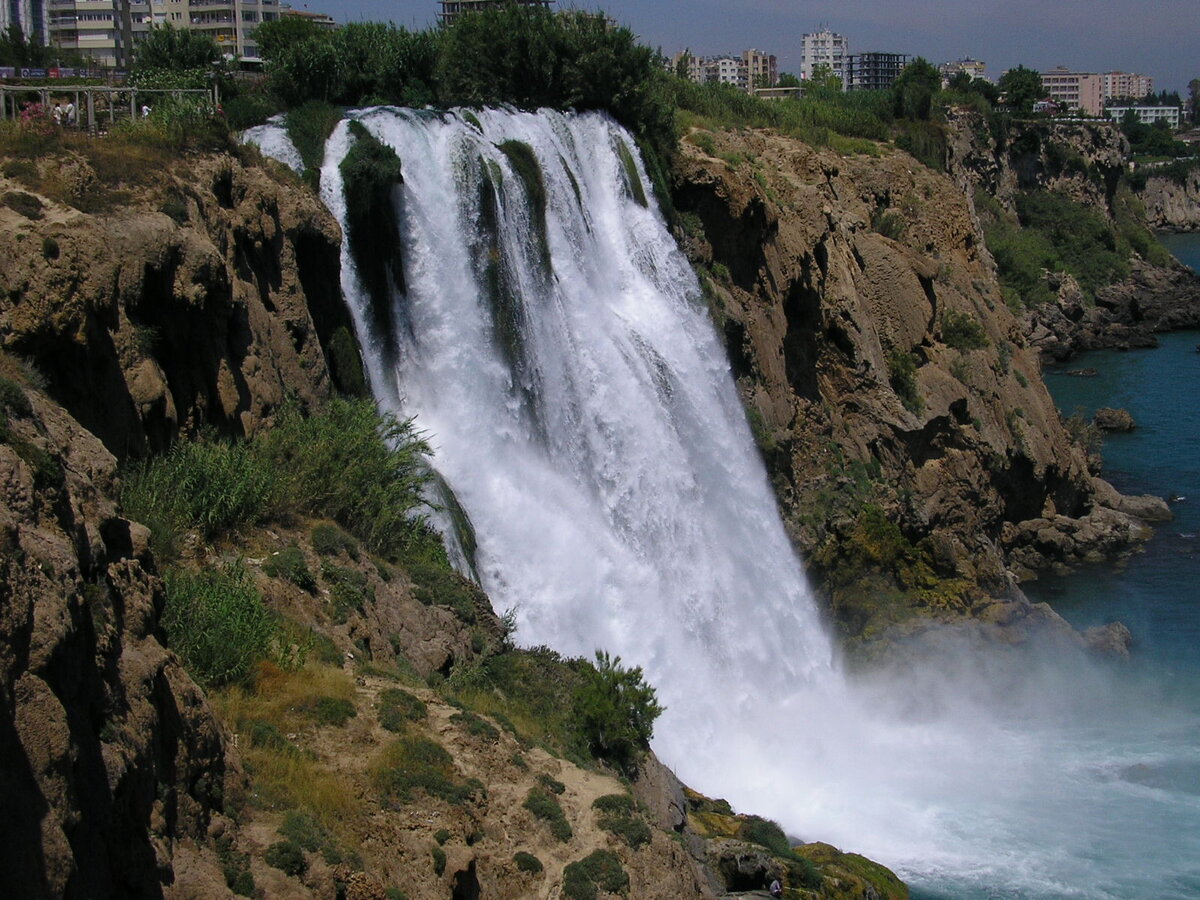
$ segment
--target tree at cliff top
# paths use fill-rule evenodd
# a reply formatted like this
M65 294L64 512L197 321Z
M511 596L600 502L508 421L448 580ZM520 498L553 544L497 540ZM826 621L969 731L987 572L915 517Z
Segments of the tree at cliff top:
M657 701L655 689L645 682L641 667L624 668L619 657L612 658L605 652L597 651L595 666L586 671L583 682L576 692L574 707L578 722L590 750L596 757L610 762L624 774L631 777L636 774L639 760L648 748L655 721L664 710Z
M160 70L181 71L212 68L221 60L221 52L214 40L201 32L188 29L176 29L169 22L159 26L154 26L141 41L134 46L134 70L156 69Z
M917 120L929 120L932 110L934 97L940 88L941 78L939 70L923 58L919 57L904 68L892 86L892 96L896 117Z
M1020 65L1003 73L999 81L999 88L1008 107L1016 112L1027 114L1032 112L1034 103L1045 95L1040 74L1036 71Z

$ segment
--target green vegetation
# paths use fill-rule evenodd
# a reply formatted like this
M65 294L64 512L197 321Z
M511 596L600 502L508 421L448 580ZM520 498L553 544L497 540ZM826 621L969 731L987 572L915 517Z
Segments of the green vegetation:
M514 856L514 861L519 871L535 875L543 872L543 865L537 857L525 851L518 851Z
M622 867L619 858L609 850L596 850L583 859L567 865L563 872L563 896L569 900L596 900L600 891L610 894L627 894L629 887L629 877Z
M478 792L482 792L482 786L475 780L460 782L451 756L442 746L424 737L406 734L400 736L386 748L371 770L375 786L389 797L400 803L412 802L416 790L455 805L462 805Z
M357 711L353 703L348 699L336 697L320 696L302 710L306 714L310 715L320 724L341 727L351 718L357 716Z
M322 556L336 556L343 551L356 562L359 558L359 545L355 539L337 526L327 523L321 523L313 528L310 538L314 551Z
M333 620L339 624L345 623L351 613L363 611L368 601L374 601L374 593L368 582L367 576L360 570L340 567L324 560L321 567L321 577L330 588L330 599L333 606Z
M161 25L152 26L145 36L133 45L134 71L155 70L186 71L191 70L208 70L221 60L221 52L215 41L203 32L187 29L177 29L168 22Z
M276 628L274 617L265 606L249 574L241 563L234 563L222 568L197 571L169 570L165 578L166 594L162 623L168 637L169 646L179 654L190 674L203 685L210 688L245 682L257 660L267 657Z
M638 813L632 797L626 794L612 794L599 797L593 803L593 808L602 813L598 820L599 827L612 833L623 839L631 848L636 849L650 842L651 838L650 828Z
M499 737L499 731L483 718L469 711L461 711L451 716L451 721L461 725L470 735L481 738L486 741L491 742L497 741Z
M742 824L739 835L742 839L765 847L777 855L785 856L791 854L791 844L780 826L774 821L756 816L749 816Z
M431 847L431 853L435 875L440 876L444 873L447 860L444 850L438 846Z
M296 545L291 545L268 558L263 564L263 572L271 577L281 578L294 584L306 591L312 591L316 589L317 585L316 581L308 567L303 553Z
M565 843L570 841L573 836L573 831L564 814L561 806L554 796L534 786L530 790L523 805L528 810L537 818L548 823L551 833L558 841Z
M1022 65L1007 70L1001 77L998 83L999 90L1006 98L1007 105L1016 112L1026 115L1031 113L1035 102L1044 96L1042 81L1039 73Z
M538 782L547 790L556 795L562 795L565 791L565 785L551 776L545 773L538 774Z
M288 135L300 156L305 168L305 174L311 186L315 187L318 172L323 161L325 142L343 116L343 109L321 100L311 100L289 110L284 121Z
M628 777L636 774L640 758L649 745L654 722L664 709L658 704L654 688L645 683L640 666L628 669L621 666L619 657L612 658L605 652L597 650L595 667L585 671L583 682L576 691L574 708L583 737L594 756L611 764Z
M915 414L923 412L924 404L920 395L916 375L919 361L915 355L898 349L892 349L887 356L887 362L889 383L906 409Z
M952 348L961 351L982 349L990 345L981 323L966 313L962 313L952 309L945 309L940 318L940 331L943 342Z
M307 869L307 862L302 848L292 840L285 840L273 844L268 847L264 855L264 860L270 865L292 876L301 876Z
M381 726L390 731L399 732L406 730L408 722L421 721L427 716L427 708L423 701L406 691L397 688L384 690L379 696L379 719Z

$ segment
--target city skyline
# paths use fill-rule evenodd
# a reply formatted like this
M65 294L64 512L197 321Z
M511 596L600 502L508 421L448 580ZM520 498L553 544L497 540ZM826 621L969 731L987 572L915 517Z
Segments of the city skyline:
M609 0L603 3L558 1L556 9L602 10L668 56L686 48L698 55L737 53L752 47L778 56L780 72L799 73L801 35L824 26L849 38L851 52L883 51L922 56L935 64L966 56L986 61L988 76L994 79L1005 69L1021 64L1043 71L1061 65L1075 71L1131 71L1153 76L1156 90L1186 91L1189 80L1200 77L1200 20L1193 0L1061 0L1053 5L1029 0L968 5L950 0L909 0L903 3L868 0L838 7L804 0L660 0L652 5L634 0ZM390 21L410 29L435 25L439 4L434 0L292 0L295 8L329 13L337 22Z

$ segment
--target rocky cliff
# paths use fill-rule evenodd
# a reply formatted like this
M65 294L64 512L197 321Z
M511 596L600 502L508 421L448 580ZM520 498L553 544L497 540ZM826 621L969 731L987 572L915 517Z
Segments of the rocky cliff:
M763 845L758 821L692 794L650 756L631 789L607 772L536 745L524 734L561 711L561 702L517 726L497 710L496 691L470 688L505 632L483 595L460 584L418 587L414 573L362 554L344 534L333 550L314 536L338 531L329 521L292 518L213 537L185 535L174 572L214 572L238 558L286 636L277 653L308 661L289 668L262 663L252 688L202 692L167 645L162 623L165 588L146 528L121 515L119 464L161 452L186 435L252 436L270 429L285 399L316 408L335 392L362 393L362 376L338 288L339 231L313 195L290 174L247 151L183 157L152 171L106 167L94 148L0 163L0 486L0 598L0 781L8 804L0 844L11 891L23 897L187 897L270 896L370 898L585 896L598 887L641 898L712 897L764 887L775 876L804 880L812 897L906 897L904 886L883 868L818 843L795 853ZM571 671L567 662L534 654L513 661L520 684L543 685ZM433 689L452 675L454 691ZM291 570L274 562L286 551Z
M1067 359L1076 352L1095 349L1156 346L1155 332L1200 326L1200 279L1154 243L1147 229L1167 227L1169 216L1183 221L1200 213L1190 189L1164 178L1152 179L1138 198L1127 182L1129 146L1116 124L1103 122L1012 121L998 134L983 116L971 111L951 110L948 115L947 172L967 197L976 216L986 215L981 205L996 206L1015 221L1021 196L1041 194L1064 198L1093 214L1106 234L1096 235L1095 257L1130 244L1128 264L1112 263L1115 273L1086 286L1068 272L1045 268L1042 277L1049 303L1017 297L1023 332L1046 361Z
M829 599L832 615L845 636L859 637L901 632L922 620L974 618L1012 640L1033 624L1063 625L1048 608L1029 605L1016 585L1044 569L1063 568L1129 551L1148 534L1146 521L1168 513L1162 501L1124 499L1090 471L1085 454L1066 431L1040 377L1039 354L1029 346L1027 327L1005 307L966 187L886 148L876 157L845 158L768 132L713 133L685 141L673 191L684 224L680 238L706 274L706 291L775 484L785 522ZM998 165L989 175L996 190L1023 177L1018 171Z
M1154 175L1152 170L1140 194L1145 207L1148 222L1156 229L1178 231L1200 231L1200 167L1190 169L1181 180L1173 177Z

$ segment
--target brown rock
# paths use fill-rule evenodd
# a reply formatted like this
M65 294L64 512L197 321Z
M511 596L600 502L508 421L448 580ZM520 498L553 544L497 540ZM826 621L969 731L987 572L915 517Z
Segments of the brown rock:
M1096 410L1093 420L1093 425L1101 430L1111 432L1132 432L1137 425L1132 416L1127 410L1102 407Z

